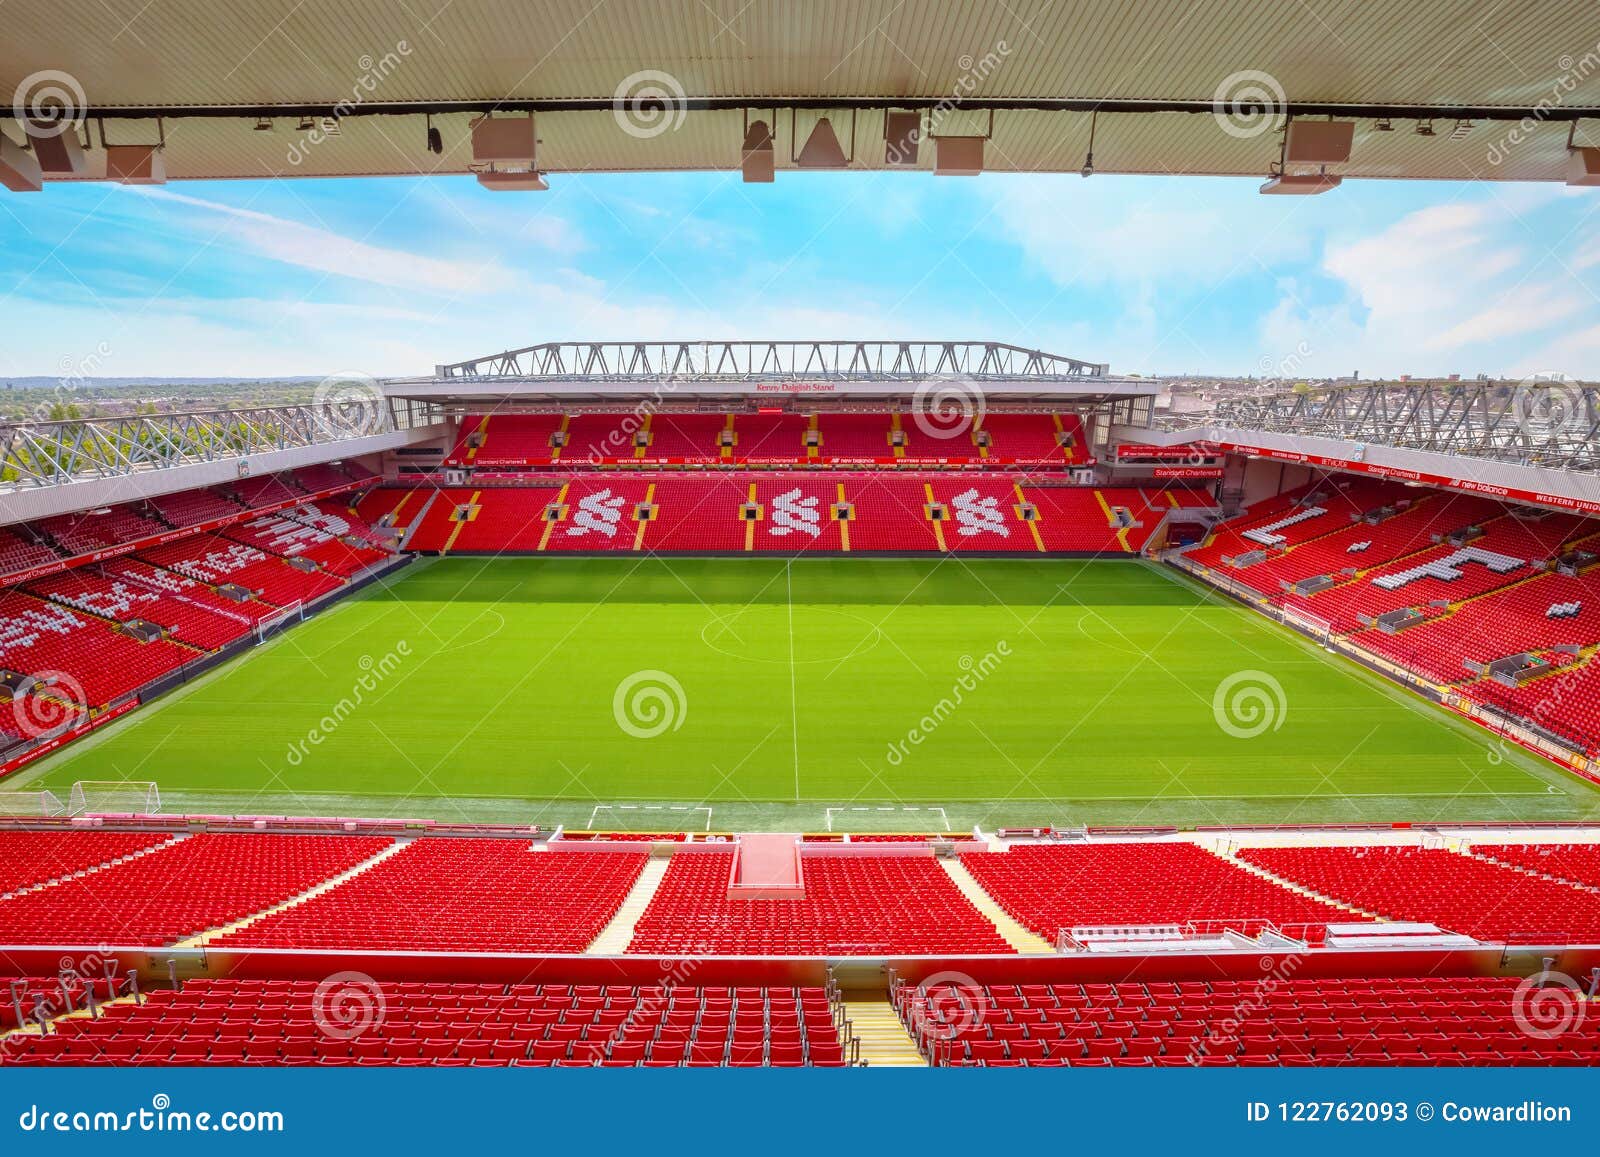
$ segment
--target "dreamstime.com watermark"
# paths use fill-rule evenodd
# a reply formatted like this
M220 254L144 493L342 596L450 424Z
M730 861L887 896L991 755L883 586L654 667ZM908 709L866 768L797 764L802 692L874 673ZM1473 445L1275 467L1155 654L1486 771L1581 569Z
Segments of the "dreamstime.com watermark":
M935 1042L951 1042L983 1026L990 1008L986 989L971 976L961 972L938 972L922 980L911 998L907 1018L909 1032L919 1045Z
M1198 1065L1203 1057L1210 1055L1231 1056L1236 1049L1242 1029L1267 1010L1275 993L1292 978L1305 959L1302 955L1291 953L1281 957L1263 956L1258 960L1264 975L1235 1004L1223 1018L1209 1022L1205 1036L1195 1039L1188 1055L1189 1064Z
M1214 719L1223 732L1234 738L1250 739L1282 728L1288 713L1287 697L1281 683L1271 674L1257 670L1244 670L1229 675L1219 683L1213 695L1212 708Z
M669 376L658 380L652 387L649 395L641 399L600 439L590 444L587 455L590 466L602 465L607 458L631 456L636 448L635 437L662 408L666 398L678 389L678 378Z
M152 1097L149 1105L126 1111L99 1109L62 1109L31 1104L18 1115L17 1128L24 1133L281 1133L287 1128L283 1111L254 1109L192 1112L172 1108L171 1096L158 1092Z
M1212 102L1213 118L1224 133L1239 139L1250 139L1280 128L1283 124L1287 102L1284 87L1271 73L1251 69L1234 72L1223 79L1214 92Z
M1581 56L1563 55L1556 61L1560 73L1551 84L1548 92L1536 101L1531 112L1507 129L1503 135L1490 145L1486 153L1486 161L1496 168L1508 159L1512 151L1526 141L1557 110L1564 106L1566 98L1600 70L1600 45L1596 45Z
M924 379L914 388L911 407L914 426L924 435L935 440L947 440L961 437L980 424L986 411L986 401L983 389L976 382L954 375L941 375Z
M953 683L949 694L940 698L930 711L919 719L903 738L892 740L887 746L886 762L896 768L903 763L913 747L919 747L939 729L963 704L967 695L977 690L999 667L1002 661L1012 654L1008 639L999 639L992 649L976 660L970 655L962 655L957 663L962 672Z
M886 165L903 166L912 163L921 142L934 137L950 115L960 109L962 101L972 95L981 83L993 75L1013 51L1006 40L997 40L993 49L978 57L968 53L958 56L956 63L961 72L950 92L925 113L917 131L906 141L891 141L886 149Z
M680 682L668 672L654 669L645 669L633 673L624 678L615 689L612 706L614 719L621 730L634 738L649 739L681 728L686 720L688 707L686 694Z
M316 120L290 143L285 159L293 166L299 166L309 158L311 151L339 133L339 121L359 108L400 66L412 53L413 49L407 40L402 39L380 58L365 53L356 62L359 73L352 85L350 94L334 105L331 115Z
M1529 1037L1539 1040L1553 1040L1580 1028L1585 1021L1588 1002L1578 981L1565 973L1547 969L1526 978L1515 989L1512 999L1512 1016L1519 1030Z
M393 649L376 659L369 655L362 655L357 663L361 673L352 684L349 692L338 700L307 732L305 736L292 741L287 749L286 760L291 767L299 767L314 748L319 747L339 729L346 720L356 713L373 693L402 666L404 660L411 656L412 650L408 640L403 639L398 641Z
M613 94L613 116L620 128L635 139L650 139L679 129L687 116L686 92L681 82L671 74L657 69L647 69L632 73L621 81Z
M13 698L10 703L10 713L14 730L21 735L40 740L54 739L68 731L80 721L82 710L77 705L87 702L83 686L71 673L46 669L35 674L36 682L30 692ZM19 619L32 615L51 615L52 610L24 611ZM0 644L6 641L0 631ZM23 623L25 629L31 624Z
M331 975L320 982L313 993L311 1005L312 1021L323 1035L331 1040L351 1041L383 1025L387 1015L387 1000L381 984L368 974L356 971L345 971Z
M313 392L313 422L320 434L330 440L363 437L383 432L387 429L387 401L379 384L370 376L357 371L347 371L331 375L321 381Z
M1586 395L1581 383L1569 380L1562 374L1555 372L1543 372L1530 375L1519 382L1512 395L1511 410L1518 430L1532 442L1543 445L1587 434L1595 418L1587 412Z

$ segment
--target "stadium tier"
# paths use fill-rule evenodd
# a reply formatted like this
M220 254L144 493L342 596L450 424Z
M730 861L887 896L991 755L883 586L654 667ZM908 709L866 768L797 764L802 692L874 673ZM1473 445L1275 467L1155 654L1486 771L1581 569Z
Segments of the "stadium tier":
M165 842L165 836L128 832L98 831L46 831L40 832L0 831L0 896L108 864Z
M1252 935L1264 928L1277 928L1299 939L1321 940L1321 924L1363 919L1347 909L1299 894L1192 844L1180 843L1087 844L1075 846L1019 845L1002 852L964 853L962 863L1007 913L1048 942L1054 943L1062 933L1078 926L1157 925L1167 924L1233 928Z
M894 1001L905 1024L934 1064L962 1066L1317 1066L1378 1065L1468 1066L1600 1064L1600 1024L1545 1036L1527 1031L1527 1017L1518 1013L1517 977L1413 978L1384 979L1279 980L1265 998L1258 982L1217 981L995 986L963 990L948 984L897 987ZM949 1008L978 1011L951 1024Z
M963 475L911 471L804 473L732 471L700 475L605 472L523 476L518 484L374 490L358 508L365 518L403 528L405 550L424 553L635 552L658 553L988 553L1137 554L1180 504L1160 489L1074 487L1035 476L998 473Z
M139 1064L444 1065L663 1067L841 1066L847 1061L830 1000L822 988L710 988L681 985L576 985L397 983L332 989L318 982L201 980L188 982L180 992L156 991L141 1001L110 1006L96 1019L63 1021L57 1034L25 1037L0 1054L0 1063L19 1065Z
M752 463L891 463L902 458L1025 465L1062 469L1093 464L1081 418L1070 412L996 412L942 427L937 416L883 409L804 414L684 412L646 408L642 411L466 414L444 465L484 469L650 461L697 465Z
M1216 527L1207 543L1181 551L1180 566L1305 624L1317 624L1353 653L1384 661L1470 703L1484 705L1584 754L1600 753L1600 712L1594 692L1594 654L1600 643L1600 566L1583 547L1600 533L1600 520L1506 504L1475 495L1361 480L1324 480L1258 503Z

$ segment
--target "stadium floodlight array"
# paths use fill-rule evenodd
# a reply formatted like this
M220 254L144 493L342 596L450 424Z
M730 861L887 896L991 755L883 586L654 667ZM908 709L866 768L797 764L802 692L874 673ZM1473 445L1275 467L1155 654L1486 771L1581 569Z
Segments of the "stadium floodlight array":
M80 780L73 784L69 795L67 814L74 816L89 814L160 814L161 806L158 785L153 781L118 781Z

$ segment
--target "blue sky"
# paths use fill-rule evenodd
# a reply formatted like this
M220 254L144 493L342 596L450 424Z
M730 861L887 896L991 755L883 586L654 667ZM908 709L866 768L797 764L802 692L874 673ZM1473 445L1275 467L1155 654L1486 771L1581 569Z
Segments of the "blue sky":
M547 194L489 194L467 178L176 183L152 190L93 184L0 198L0 376L183 376L427 372L433 364L540 341L579 338L992 338L1111 363L1115 371L1235 373L1271 376L1553 372L1600 378L1600 193L1549 186L1354 181L1320 198L1259 197L1254 180L1048 175L940 179L918 173L782 174L774 185L744 186L736 174L554 175Z

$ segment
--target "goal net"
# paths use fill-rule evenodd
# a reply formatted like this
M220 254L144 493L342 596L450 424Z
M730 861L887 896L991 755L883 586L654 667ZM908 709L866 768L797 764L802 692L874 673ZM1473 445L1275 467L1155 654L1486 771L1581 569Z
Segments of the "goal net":
M1292 607L1284 607L1282 613L1283 623L1302 630L1324 646L1328 645L1332 635L1332 623L1328 619L1312 615Z
M161 805L157 783L148 781L85 781L76 781L71 788L68 805L68 814L72 815L116 813L155 814L160 812Z
M296 602L279 611L263 618L256 625L256 638L258 643L264 641L279 626L289 622L304 619L303 602Z
M62 815L66 810L59 798L53 792L43 790L39 791L12 791L0 792L0 816L11 817L49 817Z

